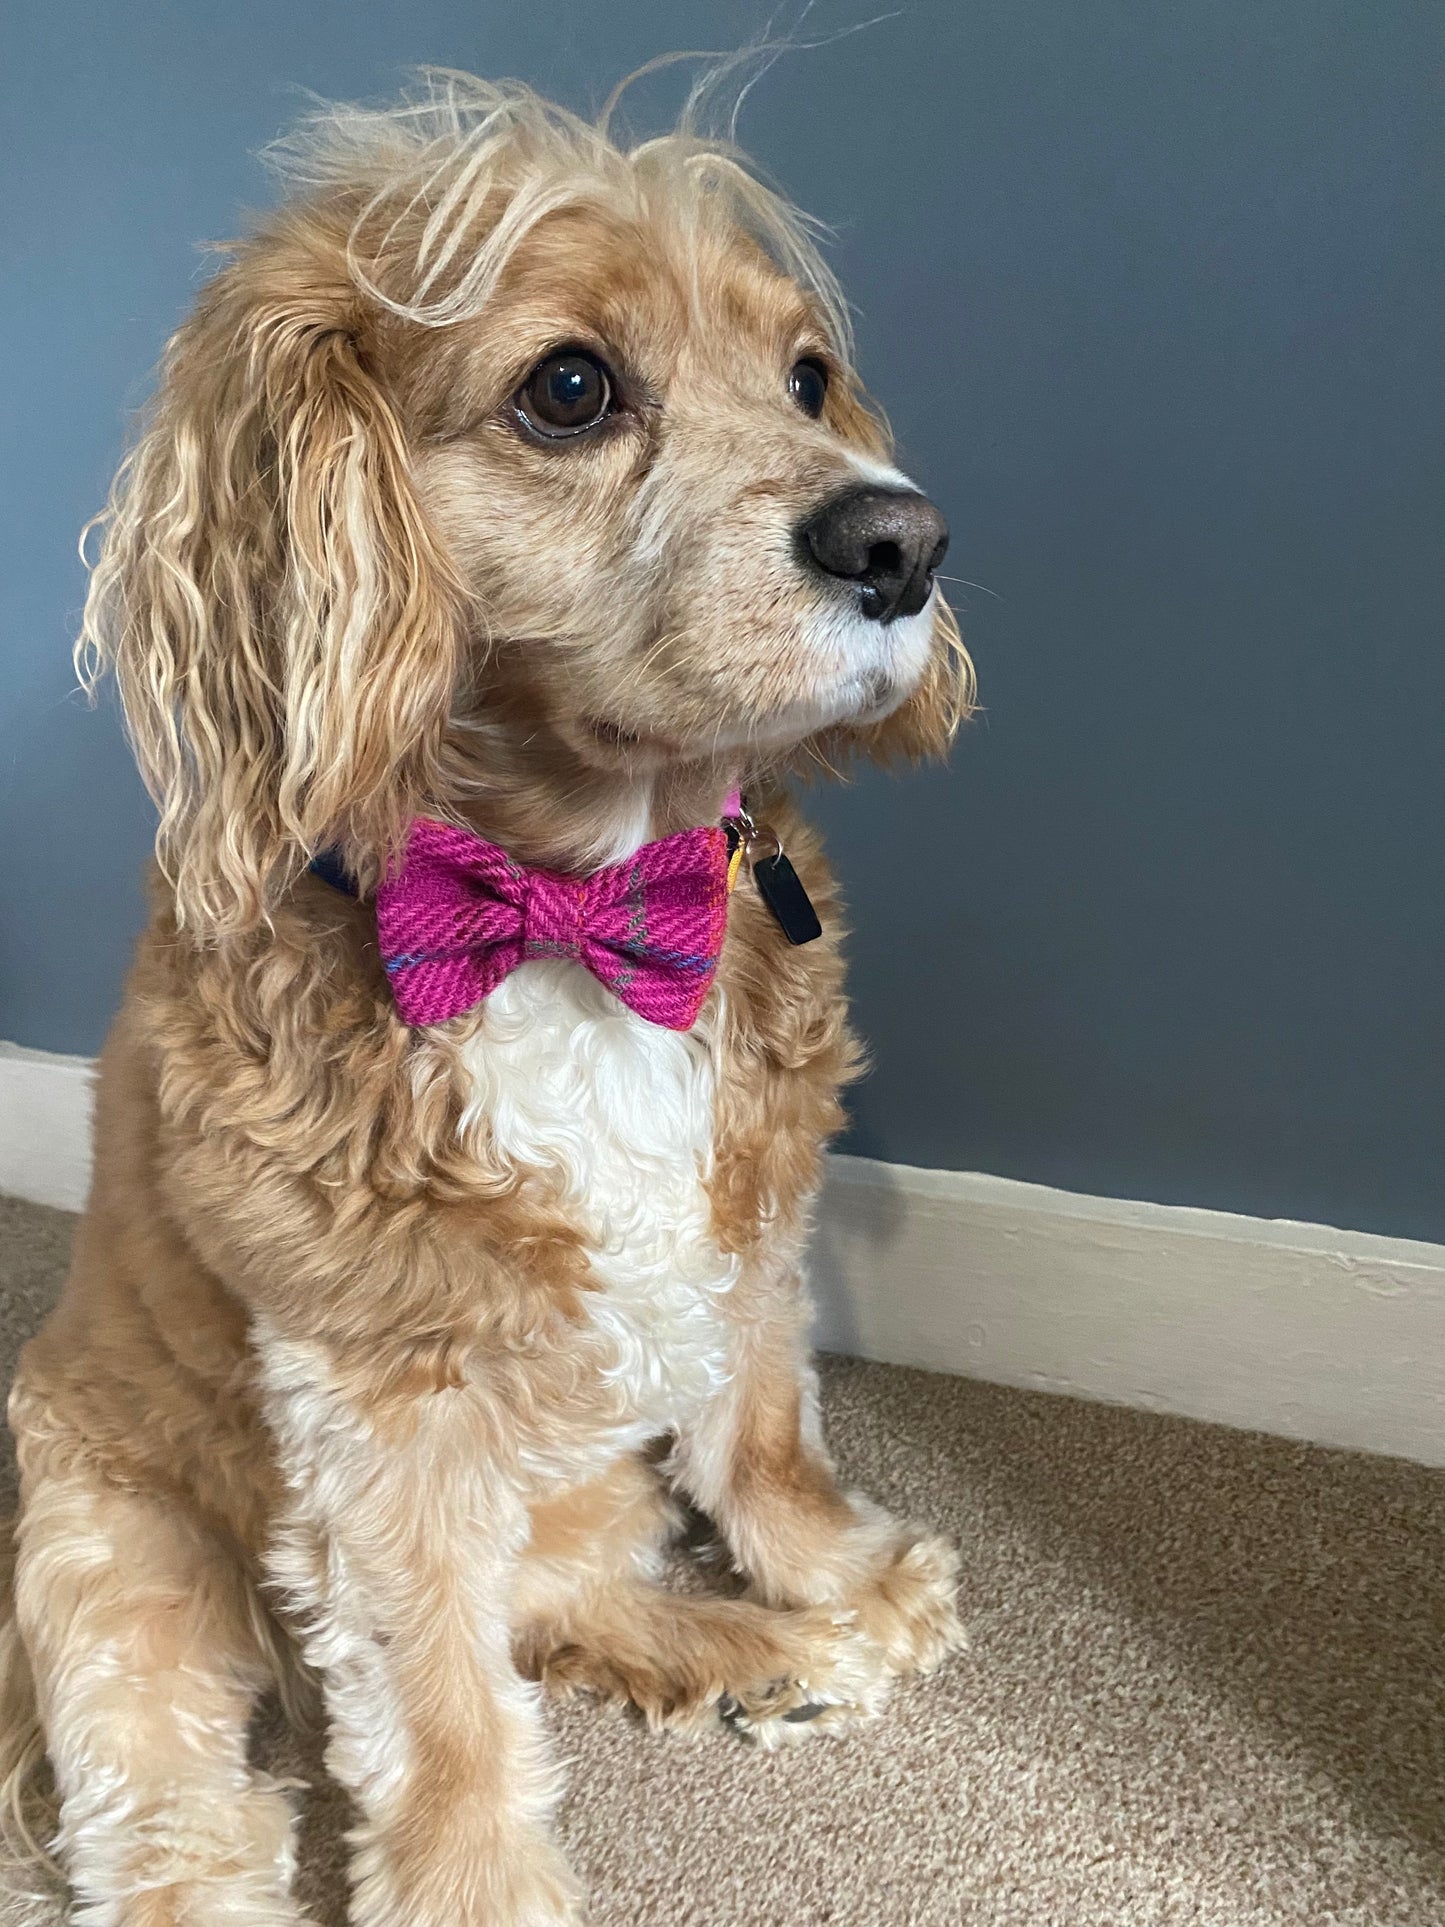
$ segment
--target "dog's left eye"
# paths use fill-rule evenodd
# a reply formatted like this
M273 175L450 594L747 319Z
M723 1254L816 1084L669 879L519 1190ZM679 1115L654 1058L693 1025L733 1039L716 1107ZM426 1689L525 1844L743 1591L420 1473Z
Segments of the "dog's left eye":
M815 419L821 415L826 398L828 386L828 373L823 363L814 357L804 357L794 364L789 377L789 388L791 396L804 413Z
M514 397L515 405L525 424L536 433L549 439L568 439L596 427L613 410L614 386L608 369L595 355L581 349L567 349L551 354L535 367Z

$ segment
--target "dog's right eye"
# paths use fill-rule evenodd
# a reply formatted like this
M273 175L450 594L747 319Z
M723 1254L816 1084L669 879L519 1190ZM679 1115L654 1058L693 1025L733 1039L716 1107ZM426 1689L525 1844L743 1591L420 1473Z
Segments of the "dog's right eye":
M595 356L582 349L565 349L549 355L533 369L514 397L514 405L524 424L538 435L551 440L570 439L599 425L614 409L614 386L607 367Z

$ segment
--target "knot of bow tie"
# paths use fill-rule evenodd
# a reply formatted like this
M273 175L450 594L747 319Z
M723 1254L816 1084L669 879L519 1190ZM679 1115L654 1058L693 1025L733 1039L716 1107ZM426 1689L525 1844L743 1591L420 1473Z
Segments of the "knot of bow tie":
M650 1021L678 1031L692 1026L713 981L726 927L728 895L728 839L721 827L696 828L644 845L633 857L578 879L518 864L498 847L461 828L424 818L412 824L402 868L378 888L376 908L380 949L399 1013L411 1026L440 1023L474 1007L522 962L542 957L577 960L631 1009Z

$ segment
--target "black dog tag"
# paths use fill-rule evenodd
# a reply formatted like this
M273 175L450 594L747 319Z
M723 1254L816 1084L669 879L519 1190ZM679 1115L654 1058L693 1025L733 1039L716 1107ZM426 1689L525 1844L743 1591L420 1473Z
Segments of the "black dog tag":
M761 896L790 944L799 946L817 939L822 933L822 928L811 900L788 857L780 850L774 855L752 861L751 868Z

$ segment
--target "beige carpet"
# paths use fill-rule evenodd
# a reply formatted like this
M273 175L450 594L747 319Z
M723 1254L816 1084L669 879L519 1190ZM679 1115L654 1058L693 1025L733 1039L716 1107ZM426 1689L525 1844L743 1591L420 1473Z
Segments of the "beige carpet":
M1445 1475L1398 1463L903 1370L832 1360L825 1375L829 1434L847 1475L893 1507L949 1530L962 1546L970 1653L936 1678L900 1693L885 1721L856 1735L766 1757L726 1737L692 1744L649 1736L618 1712L583 1704L553 1715L571 1781L561 1829L593 1896L594 1927L1304 1927L1445 1927ZM59 1285L71 1225L64 1215L0 1200L0 1351L5 1367ZM327 1924L343 1920L336 1795L318 1791L305 1815L306 1894Z

